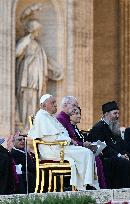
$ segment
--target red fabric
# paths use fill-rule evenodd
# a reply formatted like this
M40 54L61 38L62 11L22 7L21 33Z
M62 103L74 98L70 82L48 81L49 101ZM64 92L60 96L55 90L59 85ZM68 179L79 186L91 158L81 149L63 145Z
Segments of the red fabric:
M42 160L41 159L40 164L49 163L60 163L60 161L47 160ZM64 160L64 163L68 163L68 161Z

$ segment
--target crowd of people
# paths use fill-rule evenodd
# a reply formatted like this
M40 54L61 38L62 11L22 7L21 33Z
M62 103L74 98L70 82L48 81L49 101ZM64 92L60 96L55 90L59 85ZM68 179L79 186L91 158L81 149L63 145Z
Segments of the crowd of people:
M124 134L124 138L121 137L121 134L119 120L119 109L118 104L113 100L102 105L102 110L103 114L101 120L94 125L89 132L80 131L77 124L80 123L81 115L81 109L79 106L78 100L72 96L67 96L62 99L61 104L61 110L57 115L57 105L55 97L49 94L45 94L40 99L40 108L34 118L33 125L28 132L28 138L35 139L42 139L40 140L51 142L59 140L66 140L67 144L64 149L64 159L70 163L71 167L71 179L67 178L65 182L68 186L72 185L76 186L77 190L112 188L130 188L130 127L126 128ZM23 193L31 193L35 191L36 171L35 157L32 152L27 152L25 139L25 136L20 133L16 133L13 138L13 147L10 152L1 145L0 146L0 183L2 187L0 189L0 194ZM60 147L57 145L45 145L43 144L39 146L40 160L52 160L56 161L60 160ZM97 150L96 142L98 141L105 142L106 146L98 156L94 156Z

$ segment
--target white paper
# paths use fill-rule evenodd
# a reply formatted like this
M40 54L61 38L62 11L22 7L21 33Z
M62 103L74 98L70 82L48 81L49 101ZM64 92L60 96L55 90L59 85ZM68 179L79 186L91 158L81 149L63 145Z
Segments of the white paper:
M105 142L101 142L99 139L97 142L93 142L92 145L97 145L97 149L95 154L93 155L97 156L101 153L103 149L107 146Z
M20 163L19 165L15 165L16 167L16 173L18 174L22 174L22 169L21 171L22 165Z

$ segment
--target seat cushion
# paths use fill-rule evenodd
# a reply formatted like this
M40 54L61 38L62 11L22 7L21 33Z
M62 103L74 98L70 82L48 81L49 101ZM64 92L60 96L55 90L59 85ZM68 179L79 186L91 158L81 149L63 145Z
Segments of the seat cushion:
M60 163L60 161L47 160L42 160L38 163L42 164L47 163ZM66 160L64 160L64 163L70 163Z

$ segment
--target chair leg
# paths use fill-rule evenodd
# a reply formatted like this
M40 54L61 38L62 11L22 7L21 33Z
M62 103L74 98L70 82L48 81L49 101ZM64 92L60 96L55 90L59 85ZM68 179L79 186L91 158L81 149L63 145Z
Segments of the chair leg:
M53 171L49 170L49 183L48 192L51 192L52 184L52 172Z
M77 189L73 184L72 187L72 191L76 191Z
M39 170L40 169L36 170L36 182L35 193L39 192L38 191L39 185L39 179L40 175L38 174L40 174Z
M63 192L63 175L60 175L60 191Z
M41 185L40 193L42 193L43 192L45 183L44 178L45 178L44 175L44 170L41 170L42 174Z
M55 176L54 174L54 192L56 192L57 188L57 187L56 174Z

